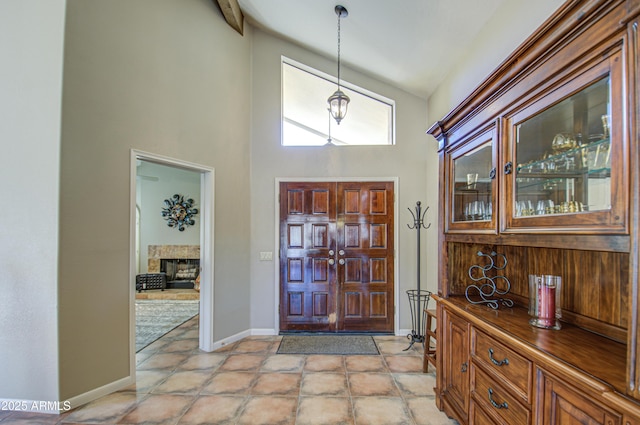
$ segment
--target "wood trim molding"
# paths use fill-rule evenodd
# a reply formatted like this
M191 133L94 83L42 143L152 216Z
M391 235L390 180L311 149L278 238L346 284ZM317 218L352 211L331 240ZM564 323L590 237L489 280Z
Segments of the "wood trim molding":
M239 33L243 36L243 29L244 17L240 8L239 4L237 0L216 0L219 6L227 23Z

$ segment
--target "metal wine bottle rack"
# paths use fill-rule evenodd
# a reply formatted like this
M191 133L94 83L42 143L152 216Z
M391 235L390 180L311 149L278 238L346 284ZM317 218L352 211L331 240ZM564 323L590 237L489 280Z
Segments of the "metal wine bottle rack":
M490 263L484 266L473 265L469 268L468 273L469 277L477 284L468 285L465 291L465 295L469 303L476 304L486 304L493 309L498 309L500 304L508 307L512 307L514 303L509 299L500 297L509 293L511 287L509 279L503 275L487 276L487 272L493 269L499 271L504 270L507 265L507 260L505 254L499 254L493 251L488 255L479 250L477 255L488 259ZM496 257L502 258L503 263L501 266L496 265ZM497 285L497 280L503 280L503 285ZM479 274L481 276L475 277Z

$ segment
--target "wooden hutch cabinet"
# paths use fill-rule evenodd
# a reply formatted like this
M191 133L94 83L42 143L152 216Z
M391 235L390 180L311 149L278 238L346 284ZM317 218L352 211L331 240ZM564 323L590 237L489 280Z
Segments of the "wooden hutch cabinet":
M427 131L438 140L440 165L439 282L437 300L437 406L462 424L575 424L640 425L640 192L640 70L638 24L640 20L640 0L568 0L464 101ZM561 315L559 331L529 325L529 274L561 276L557 309ZM482 284L492 280L500 283L495 291L484 291Z

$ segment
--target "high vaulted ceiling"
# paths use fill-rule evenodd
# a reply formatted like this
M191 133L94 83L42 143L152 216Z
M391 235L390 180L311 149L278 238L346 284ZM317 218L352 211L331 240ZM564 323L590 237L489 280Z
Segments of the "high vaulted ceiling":
M340 4L348 9L349 15L341 22L341 60L344 65L363 72L421 97L427 98L453 67L474 49L474 42L485 31L501 31L501 26L492 17L501 10L519 10L518 14L508 18L525 22L531 17L525 12L542 7L551 12L561 4L560 0L309 0L238 0L242 12L249 23L326 56L335 58L337 54L337 17L334 11L335 5ZM524 40L510 40L506 33L504 42L513 44L512 51ZM542 23L536 22L533 29Z

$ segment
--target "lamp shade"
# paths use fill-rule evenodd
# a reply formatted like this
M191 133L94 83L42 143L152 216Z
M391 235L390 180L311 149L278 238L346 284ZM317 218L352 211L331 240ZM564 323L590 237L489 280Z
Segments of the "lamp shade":
M341 121L346 115L348 106L350 99L345 93L338 89L338 90L331 95L328 99L330 110L331 115L336 121L339 126Z

